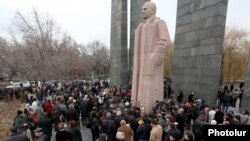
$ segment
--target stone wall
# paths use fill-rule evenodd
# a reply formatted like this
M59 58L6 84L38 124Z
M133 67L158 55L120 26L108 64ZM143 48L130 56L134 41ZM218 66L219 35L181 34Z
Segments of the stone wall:
M180 89L183 90L186 98L190 91L194 91L196 96L200 98L205 99L208 104L214 105L216 102L216 98L218 89L221 70L221 63L223 48L223 43L225 28L227 10L228 0L178 0L177 13L176 31L175 40L175 47L173 63L173 67L172 86L175 92Z

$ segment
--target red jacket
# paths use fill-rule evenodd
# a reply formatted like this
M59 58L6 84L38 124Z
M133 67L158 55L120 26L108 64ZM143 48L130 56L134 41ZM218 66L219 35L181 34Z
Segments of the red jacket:
M47 113L51 113L52 109L52 104L50 102L46 102L44 106L45 112Z

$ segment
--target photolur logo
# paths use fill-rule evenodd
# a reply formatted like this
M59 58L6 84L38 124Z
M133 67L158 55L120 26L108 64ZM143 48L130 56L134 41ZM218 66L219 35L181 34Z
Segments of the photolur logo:
M208 136L235 136L233 137L238 136L246 136L247 131L239 131L236 129L232 130L234 131L229 131L228 129L224 131L219 131L216 129L208 129Z

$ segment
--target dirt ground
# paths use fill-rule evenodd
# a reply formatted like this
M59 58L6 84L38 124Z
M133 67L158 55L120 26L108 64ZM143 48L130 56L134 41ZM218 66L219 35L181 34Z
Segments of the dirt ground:
M7 102L3 101L0 101L0 128L1 126L0 131L0 141L4 141L8 136L10 132L10 128L11 128L13 124L13 120L16 114L16 111L19 109L23 109L23 104L20 103L22 102L15 100Z

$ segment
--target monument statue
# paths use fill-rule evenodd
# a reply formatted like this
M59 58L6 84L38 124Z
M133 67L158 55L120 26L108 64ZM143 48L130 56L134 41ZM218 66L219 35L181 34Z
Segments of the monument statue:
M163 86L164 64L164 59L166 55L167 50L167 46L171 43L167 27L164 21L157 17L156 16L156 6L154 2L148 1L143 6L142 14L143 13L144 22L139 25L135 31L134 54L134 58L132 84L132 105L137 106L144 107L147 112L151 111L153 106L155 106L156 100L163 101Z

